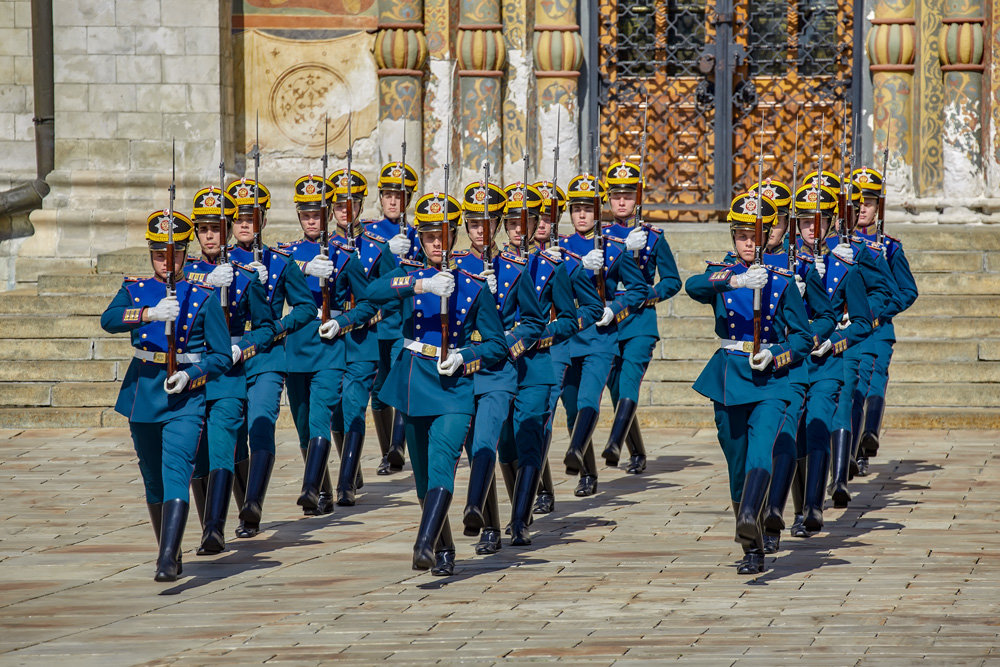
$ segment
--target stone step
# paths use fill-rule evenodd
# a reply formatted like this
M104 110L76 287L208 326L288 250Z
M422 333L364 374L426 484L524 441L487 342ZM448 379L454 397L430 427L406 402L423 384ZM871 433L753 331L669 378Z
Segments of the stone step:
M16 360L20 361L33 359L52 360L87 360L95 358L104 359L124 358L121 354L111 357L94 357L95 345L94 341L87 339L0 339L0 360ZM126 346L130 347L129 342L125 341Z
M108 301L122 285L122 276L110 274L88 274L55 273L38 276L38 294L43 296L60 295L71 295L106 296Z
M120 380L124 373L124 366L121 366L121 375L119 375L119 361L75 361L55 360L36 360L26 361L8 361L0 364L0 382L56 381L84 381L95 382Z
M103 338L113 335L104 332L100 325L100 318L96 316L19 316L0 316L0 339L21 339L26 340L48 338L70 339L75 338L84 339Z
M100 315L110 302L110 298L106 296L94 296L76 295L69 299L65 295L53 296L39 296L36 289L28 288L22 288L0 294L0 315L13 315L17 314L38 315Z

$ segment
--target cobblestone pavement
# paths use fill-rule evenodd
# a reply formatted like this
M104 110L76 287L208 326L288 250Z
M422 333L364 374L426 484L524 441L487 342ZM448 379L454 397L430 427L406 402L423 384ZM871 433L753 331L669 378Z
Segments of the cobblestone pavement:
M739 547L732 540L733 523L721 453L710 430L650 430L645 436L651 459L647 473L636 478L618 470L601 470L599 495L579 500L557 465L557 512L536 521L534 546L476 557L469 539L456 534L460 558L455 576L446 580L410 570L410 556L418 515L409 470L388 478L374 475L376 443L370 437L364 462L366 483L358 505L326 517L302 518L295 505L301 468L291 432L279 432L279 459L265 507L265 531L258 539L230 541L230 550L215 557L197 558L196 518L187 527L183 579L172 585L152 582L155 549L127 431L121 429L0 431L0 663L72 665L266 663L314 664L325 661L421 663L562 661L596 664L683 660L709 664L910 664L922 658L934 664L1000 664L1000 533L1000 449L997 432L889 431L870 476L854 484L855 502L845 511L828 509L826 531L806 540L786 538L766 573L755 578L736 576ZM462 463L451 521L458 526L468 467ZM556 439L553 463L566 442Z

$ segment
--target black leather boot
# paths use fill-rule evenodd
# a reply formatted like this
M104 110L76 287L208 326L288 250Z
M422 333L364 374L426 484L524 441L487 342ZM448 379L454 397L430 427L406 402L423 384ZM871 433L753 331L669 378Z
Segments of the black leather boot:
M832 454L831 458L830 485L829 491L834 503L834 508L847 508L851 498L848 488L849 463L851 455L851 448L850 433L842 428L831 433L831 446Z
M251 453L247 482L245 501L239 515L242 523L237 531L237 538L243 538L255 537L259 532L262 510L262 506L273 467L274 461L274 455L268 452L260 451Z
M205 511L208 483L208 478L207 477L193 477L190 484L191 490L191 494L195 504L199 519L199 524L204 526L205 518Z
M382 455L382 459L377 469L377 475L383 475L390 474L389 465L386 456L390 446L392 431L392 425L394 413L394 408L387 407L379 410L372 409L371 415L380 449Z
M879 439L885 404L884 396L868 396L865 402L864 426L862 432L860 443L860 449L866 459L876 456L879 448Z
M320 487L324 473L327 467L331 444L330 440L320 437L309 439L305 455L305 464L301 492L296 504L307 510L314 510L318 504Z
M492 450L484 450L477 453L472 460L467 495L467 501L463 514L463 533L467 536L477 536L485 526L484 504L490 488L494 482L495 454Z
M638 416L633 420L627 435L626 440L630 454L630 459L626 471L629 474L640 474L645 471L647 463L647 457L643 439L639 424Z
M511 546L526 546L532 544L529 529L532 505L532 501L535 495L540 475L540 469L534 466L524 466L518 469L511 512Z
M154 579L159 582L175 582L181 573L180 555L184 528L187 520L189 506L187 502L179 499L173 499L163 503L162 508L159 547L159 552Z
M443 527L451 501L452 493L441 487L436 487L428 490L424 498L421 519L413 551L412 567L416 570L427 570L436 565L435 549Z
M498 462L498 466L500 470L505 486L509 501L513 504L514 493L518 464L517 459L508 463Z
M480 540L475 546L475 552L480 555L494 554L501 549L501 541L500 518L495 475L491 481L484 505L484 527L480 536Z
M306 516L319 516L333 513L335 507L333 493L333 488L328 465L324 470L323 479L321 483L318 498L318 502L316 508L304 508L302 513Z
M616 467L619 462L621 450L635 416L637 408L636 402L629 399L620 399L617 405L607 443L602 455L609 467Z
M808 537L810 533L804 528L803 521L806 471L806 458L796 459L795 473L793 477L791 490L793 501L793 512L794 516L793 523L790 529L790 534L794 537Z
M364 437L362 433L353 431L348 431L345 437L343 448L341 454L341 461L337 487L337 505L344 506L355 506L356 496L358 477L360 470L360 459Z
M578 474L584 467L585 451L590 443L598 420L598 412L591 408L583 408L578 413L572 431L570 444L564 459L567 474Z
M158 545L160 536L162 520L162 511L163 503L147 503L147 508L150 518L152 528Z
M803 517L803 523L807 531L815 533L823 528L823 510L826 488L826 483L829 472L830 451L828 446L826 449L810 452L807 458L807 469Z
M746 475L736 528L736 541L752 550L758 549L762 551L763 547L760 520L761 513L770 480L770 473L763 468L753 468Z
M594 495L597 490L597 477L596 462L592 443L589 443L586 449L584 450L583 463L580 480L577 487L573 493L578 497L584 497Z
M772 476L762 516L764 553L776 553L780 544L780 533L785 527L783 515L789 492L792 486L796 468L796 462L793 456L786 454L780 454L772 459Z
M546 458L543 464L538 491L533 510L533 514L546 514L554 511L554 486L551 474L551 466Z
M334 431L332 434L333 441L338 457L342 459L344 453L345 437L345 433L340 431ZM362 471L359 464L357 467L357 472L354 485L355 491L360 490L364 485ZM361 435L361 441L363 446L364 437L365 436Z
M398 472L402 470L405 463L405 439L404 414L396 409L393 419L390 446L385 458L389 466L389 472Z
M249 469L249 458L240 461L236 461L234 465L233 498L238 508L242 508L245 500Z
M443 523L441 533L436 545L435 552L435 561L434 565L431 569L431 574L435 576L452 576L454 573L456 551L452 536L449 518L446 516Z
M225 539L224 535L225 523L229 507L229 500L232 493L234 474L226 469L217 469L210 471L208 478L206 504L201 543L196 555L210 555L220 553L225 550Z

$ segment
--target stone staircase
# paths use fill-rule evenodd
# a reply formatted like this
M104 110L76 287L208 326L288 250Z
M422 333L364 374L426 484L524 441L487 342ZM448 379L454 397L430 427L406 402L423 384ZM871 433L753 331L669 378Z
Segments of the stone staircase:
M887 399L886 426L908 428L1000 428L1000 230L980 225L959 226L898 224L891 231L903 241L920 290L920 299L907 313L896 319L897 342ZM109 336L100 329L99 316L121 283L122 274L149 274L146 250L137 248L100 255L95 270L40 274L34 287L26 286L0 294L0 428L122 426L125 421L111 410L132 351L127 336ZM690 386L717 345L709 310L682 293L658 307L662 340L643 384L640 415L644 424L699 427L712 425L712 413L707 401L693 391ZM667 225L666 230L683 278L703 269L705 258L719 258L731 242L723 225ZM282 425L291 425L286 411L282 412ZM602 416L607 422L611 411L603 410Z

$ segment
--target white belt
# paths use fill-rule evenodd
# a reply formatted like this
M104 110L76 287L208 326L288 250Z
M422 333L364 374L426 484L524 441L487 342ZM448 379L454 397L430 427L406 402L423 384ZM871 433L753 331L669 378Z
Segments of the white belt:
M720 338L720 349L732 351L751 353L753 352L753 341L743 341L721 340ZM760 343L759 348L763 350L771 348L775 344L767 343Z
M440 347L406 338L404 338L404 348L428 357L436 357L440 356Z
M141 360L161 364L167 363L167 352L156 352L145 350L134 350L134 351L134 357ZM177 363L199 363L202 358L202 353L179 353L175 355Z

